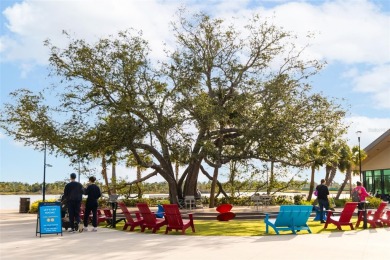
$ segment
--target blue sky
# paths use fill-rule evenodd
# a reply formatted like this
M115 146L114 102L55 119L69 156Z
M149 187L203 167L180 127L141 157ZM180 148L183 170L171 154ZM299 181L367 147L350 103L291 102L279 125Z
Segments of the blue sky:
M356 130L362 131L361 146L365 147L390 128L390 0L347 0L331 1L314 0L309 1L259 0L204 1L142 0L137 1L117 0L33 0L19 1L1 0L0 29L0 106L9 101L8 93L23 87L37 92L52 82L48 75L48 51L43 45L44 39L51 39L54 44L61 47L65 46L67 40L61 34L62 30L67 30L77 37L92 41L131 27L143 31L143 35L150 43L152 50L152 58L163 58L162 43L166 42L168 47L172 46L172 35L169 29L169 22L173 19L175 11L184 2L189 12L204 10L212 15L228 19L234 15L237 26L255 12L267 17L273 17L272 22L298 35L297 44L304 44L303 37L309 31L316 34L316 38L312 41L307 53L311 57L327 61L328 64L322 72L311 79L314 92L322 92L327 96L342 99L349 112L346 121L351 127L346 137L351 145L357 145ZM43 182L43 152L34 150L14 141L0 130L0 181ZM68 160L48 154L46 162L54 166L47 169L46 181L51 182L67 179L72 170ZM134 170L119 165L117 170L122 177L129 176L130 180L134 179ZM150 181L161 181L156 178Z

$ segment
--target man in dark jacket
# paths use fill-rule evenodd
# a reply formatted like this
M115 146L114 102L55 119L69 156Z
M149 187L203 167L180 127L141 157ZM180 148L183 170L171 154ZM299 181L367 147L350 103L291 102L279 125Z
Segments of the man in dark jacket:
M321 184L316 187L317 193L318 193L317 195L320 211L320 216L323 216L323 208L325 207L326 210L329 210L329 203L328 198L329 192L328 188L325 184L325 180L323 179L321 179ZM325 223L322 218L320 218L321 222L321 223Z
M71 172L70 177L70 182L65 186L64 191L64 196L67 202L68 207L69 219L71 230L70 228L69 232L74 233L76 226L74 225L78 225L79 231L81 226L81 232L82 230L82 225L80 219L80 210L82 198L84 191L83 187L80 183L76 181L76 174Z
M89 216L92 210L93 217L92 222L93 227L92 231L97 231L97 226L98 222L97 218L98 198L102 197L101 196L101 192L100 189L95 183L96 178L92 176L90 177L89 178L89 183L86 189L85 190L85 195L88 195L87 202L86 200L86 205L84 217L84 227L82 231L88 231L88 226Z

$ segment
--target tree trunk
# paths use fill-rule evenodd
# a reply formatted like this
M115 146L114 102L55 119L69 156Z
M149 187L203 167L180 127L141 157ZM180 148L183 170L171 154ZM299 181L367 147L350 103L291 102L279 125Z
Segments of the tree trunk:
M187 176L185 180L183 194L185 196L194 196L196 195L196 191L198 178L200 167L201 162L198 160L194 160L189 167L188 175Z
M347 169L344 181L343 182L339 189L337 194L335 198L335 199L339 199L341 194L343 191L350 178L349 175L350 177L351 171L348 169Z
M140 200L142 197L142 191L140 183L139 182L135 185L137 186L137 190L138 192L137 196ZM137 166L136 168L137 172L137 181L140 181L141 179L141 167Z
M331 186L332 183L336 174L337 170L337 163L333 163L333 164L330 168L330 174L326 174L328 175L328 179L326 180L326 184L328 187Z
M315 171L315 167L313 162L313 165L311 167L311 178L310 182L309 193L307 199L307 201L310 201L312 199L312 195L314 191L314 185Z
M116 172L116 162L115 158L112 162L112 176L111 180L112 184L112 193L115 194L116 194L116 179L117 181Z
M269 195L271 192L274 185L275 180L274 171L274 161L271 161L271 165L270 174L269 182L267 179L268 184L267 182L267 194Z
M105 182L105 185L107 189L108 195L111 195L111 192L108 180L107 171L107 165L105 156L103 153L102 158L102 164L101 162L102 166L102 176Z
M350 184L349 190L350 198L352 198L352 172L349 176L349 186Z
M179 164L177 161L175 165L175 169L176 183L179 179Z
M326 166L325 168L326 172L325 179L327 185L329 177L331 169L331 166L327 165Z
M211 185L210 196L209 208L214 208L215 206L215 193L217 181L218 177L219 167L215 167L214 169L213 178Z

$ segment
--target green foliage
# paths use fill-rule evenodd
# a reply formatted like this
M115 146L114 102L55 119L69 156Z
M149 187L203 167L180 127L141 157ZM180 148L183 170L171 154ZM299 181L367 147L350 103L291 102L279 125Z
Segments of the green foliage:
M298 195L294 195L294 204L297 205L304 205L304 202L303 204L305 196L304 195L296 194Z
M293 204L293 200L288 196L284 195L280 195L275 198L273 198L272 203L273 201L272 205L286 205Z
M34 201L30 206L29 214L30 213L37 213L38 211L38 207L40 202L43 202L43 200L36 200L38 201ZM56 202L59 200L55 199L47 199L49 200L45 200L45 202Z
M382 201L380 198L372 197L368 197L367 200L370 203L367 205L367 209L368 208L374 209L379 207L379 206Z

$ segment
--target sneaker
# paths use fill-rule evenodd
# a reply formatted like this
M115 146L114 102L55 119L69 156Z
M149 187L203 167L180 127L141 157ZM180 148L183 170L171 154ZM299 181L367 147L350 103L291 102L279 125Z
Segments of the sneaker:
M83 230L84 232L88 232L89 230L87 229L89 228L84 226Z
M81 223L79 223L78 231L81 233L82 231L83 233L83 224Z
M95 227L91 230L94 232L98 231L97 230L97 228Z
M72 229L69 229L68 232L70 233L74 233L76 232Z

